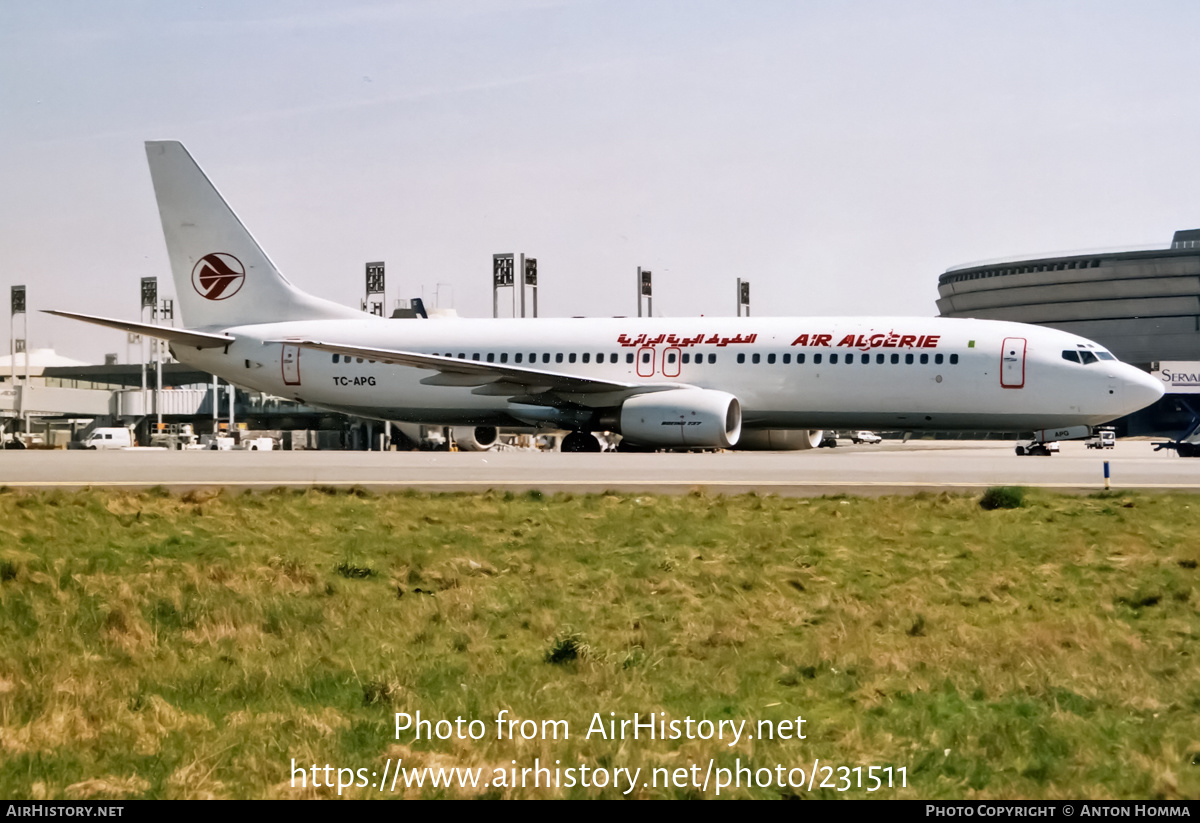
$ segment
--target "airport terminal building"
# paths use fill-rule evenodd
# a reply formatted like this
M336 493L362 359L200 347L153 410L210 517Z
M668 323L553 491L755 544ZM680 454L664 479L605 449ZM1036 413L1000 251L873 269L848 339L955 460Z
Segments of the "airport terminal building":
M1047 326L1092 339L1109 349L1120 359L1156 373L1164 363L1194 363L1200 369L1200 229L1175 232L1171 245L1162 248L1085 253L1006 260L951 268L939 277L937 306L941 316L1008 320ZM1168 387L1168 394L1153 406L1118 422L1118 435L1162 434L1182 439L1200 424L1200 394Z

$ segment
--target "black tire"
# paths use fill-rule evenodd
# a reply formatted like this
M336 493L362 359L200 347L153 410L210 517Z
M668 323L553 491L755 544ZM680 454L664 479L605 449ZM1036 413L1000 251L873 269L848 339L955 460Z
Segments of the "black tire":
M561 451L571 453L598 453L602 450L598 439L590 433L581 431L573 431L564 438L561 445Z
M1016 456L1026 456L1026 449L1022 446L1016 446L1015 450Z

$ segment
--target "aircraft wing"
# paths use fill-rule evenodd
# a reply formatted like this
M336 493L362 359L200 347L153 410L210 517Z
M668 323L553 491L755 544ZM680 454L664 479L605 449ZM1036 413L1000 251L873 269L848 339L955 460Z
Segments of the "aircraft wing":
M228 336L155 325L55 310L41 310L45 313L77 320L111 328L162 339L199 349L228 346L235 338Z
M265 340L263 345L284 344L382 362L437 371L420 382L430 385L477 387L473 393L493 395L537 395L546 393L580 395L617 392L626 394L657 391L683 387L684 384L638 384L565 374L532 368L427 354L300 339Z

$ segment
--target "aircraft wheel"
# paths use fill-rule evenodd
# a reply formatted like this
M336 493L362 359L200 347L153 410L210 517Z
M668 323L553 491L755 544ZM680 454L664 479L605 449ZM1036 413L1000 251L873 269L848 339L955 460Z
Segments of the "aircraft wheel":
M574 431L567 435L563 440L561 446L561 452L584 453L597 453L601 451L601 447L599 442L596 437L589 433L580 431Z
M1025 448L1021 446L1017 446L1015 449L1016 456L1025 456L1026 452Z

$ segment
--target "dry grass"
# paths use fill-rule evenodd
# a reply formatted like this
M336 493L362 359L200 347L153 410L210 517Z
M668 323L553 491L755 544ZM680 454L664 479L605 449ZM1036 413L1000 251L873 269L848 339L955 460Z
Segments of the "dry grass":
M496 768L551 762L649 768L742 763L905 767L909 785L883 797L1194 797L1200 794L1200 600L1196 597L1200 501L1188 496L1056 497L1029 492L1020 508L983 511L974 497L925 494L907 498L794 500L755 497L369 495L279 491L261 495L174 497L160 493L0 494L0 797L336 797L336 790L292 787L290 762L381 770L388 757L413 765ZM582 736L595 712L741 720L808 718L804 741L610 741ZM394 735L394 713L419 711L426 718L480 718L488 727L483 740L418 741ZM503 708L516 718L569 720L569 741L496 741L494 719ZM616 789L430 789L420 796L619 796ZM696 790L637 787L634 796L694 796ZM772 797L792 791L754 788L730 794ZM353 788L344 796L379 796L377 789Z

